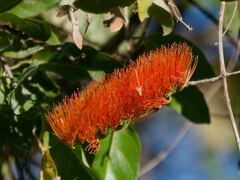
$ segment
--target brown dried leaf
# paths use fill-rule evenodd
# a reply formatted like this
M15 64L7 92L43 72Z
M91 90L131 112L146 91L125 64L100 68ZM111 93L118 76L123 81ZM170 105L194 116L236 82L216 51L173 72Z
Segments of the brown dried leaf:
M63 7L62 5L56 15L56 17L62 17L68 14L68 13L70 6L68 5L63 5Z
M114 15L115 16L110 19L104 21L103 23L105 27L109 27L111 32L115 32L120 30L123 26L125 22L125 20L122 14L121 13L119 8L112 8L111 10L110 8L110 13Z
M106 19L103 23L105 27L109 27L111 32L115 32L120 30L122 27L124 23L123 19L119 17L113 16L115 17L110 18L112 19L107 20Z
M79 25L75 24L74 23L72 33L74 42L79 49L81 50L82 48L83 43L83 39L81 34L79 30L78 31L78 26Z

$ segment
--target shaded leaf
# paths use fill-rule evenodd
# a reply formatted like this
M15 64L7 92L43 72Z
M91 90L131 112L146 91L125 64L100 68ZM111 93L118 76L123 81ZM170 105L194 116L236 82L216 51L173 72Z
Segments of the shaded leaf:
M140 144L139 139L135 131L130 127L125 133L123 128L122 130L116 131L106 137L105 139L101 140L101 145L99 151L95 157L92 166L100 175L101 179L108 180L123 180L121 179L135 180L137 177L140 161Z
M92 48L85 45L81 51L72 43L66 43L63 47L64 49L79 60L76 64L72 63L68 58L57 52L49 50L43 50L37 53L33 58L39 61L39 70L44 71L48 71L53 72L59 75L70 83L73 83L79 80L87 79L91 79L89 72L96 71L108 73L112 72L116 68L122 67L121 63L115 60L107 54L99 52Z
M22 18L32 17L38 15L38 14L47 10L56 5L61 0L27 0L29 1L24 0L16 6L7 12ZM9 0L12 1L14 0Z
M8 10L15 6L23 0L1 0L0 3L0 13Z
M164 0L138 0L138 10L139 8L138 14L140 21L142 21L146 18L153 15L160 24L163 30L163 35L167 35L171 33L173 29L174 23L172 15L170 10L168 6Z
M133 3L136 0L107 0L109 1L103 0L91 0L91 3L89 3L89 0L75 0L74 2L74 6L88 12L97 13L102 13L107 12L112 8L120 6L127 6Z
M88 167L89 172L86 169L81 161L81 159L77 158L70 148L55 138L51 138L50 140L51 144L49 145L53 148L50 149L50 153L55 165L56 165L58 172L58 173L62 180L77 179L81 179L88 180L93 179L89 173L91 171L93 174L93 171L89 168Z
M2 51L9 47L13 42L13 40L10 34L6 33L7 32L0 31L0 51Z
M20 114L24 112L29 110L35 103L36 99L36 95L31 93L29 90L22 85L20 85L9 95L8 96L9 100L9 104L10 104L15 115L16 114Z
M203 95L202 94L197 88L198 87L191 86L193 87L188 87L184 89L184 90L173 95L172 99L169 105L171 107L179 113L183 115L189 120L195 123L210 123L210 117L208 107L205 100Z
M162 45L166 45L167 46L173 44L174 42L179 43L183 43L185 42L192 47L192 51L194 56L198 56L198 64L196 69L192 77L193 80L197 80L207 78L215 76L211 66L204 55L202 51L198 48L190 41L180 36L172 34L167 36L162 36L161 33L155 33L154 35L150 36L144 40L145 44L145 49L150 50L154 50L157 48L161 48Z
M35 39L43 40L47 40L50 36L51 35L50 26L49 24L38 20L30 19L22 19L14 15L10 14L0 14L0 21L8 24L26 35L26 36L31 37Z

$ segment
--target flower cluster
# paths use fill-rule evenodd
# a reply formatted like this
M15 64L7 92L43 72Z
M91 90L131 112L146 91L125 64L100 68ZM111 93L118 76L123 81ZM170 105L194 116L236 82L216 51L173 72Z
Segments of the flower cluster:
M87 150L91 153L95 154L98 150L100 144L99 140L105 136L109 129L114 130L118 129L121 121L136 118L153 110L159 109L163 105L168 103L172 93L183 88L192 76L197 64L197 58L193 57L191 48L186 44L178 44L174 43L171 47L162 46L161 48L147 54L139 57L136 62L132 62L124 68L115 70L112 74L105 76L101 82L95 81L88 84L83 91L74 93L71 97L67 97L50 112L45 116L56 135L64 142L70 146L74 146L75 140L78 139L81 143L88 142Z

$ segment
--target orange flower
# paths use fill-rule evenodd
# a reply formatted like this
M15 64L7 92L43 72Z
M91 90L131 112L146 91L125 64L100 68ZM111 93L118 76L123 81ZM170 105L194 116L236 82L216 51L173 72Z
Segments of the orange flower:
M63 102L54 108L52 112L45 116L56 135L64 142L70 146L74 146L76 138L82 143L88 142L89 144L86 149L93 154L97 152L100 145L99 140L106 136L109 129L114 130L119 129L121 121L126 120L130 121L131 119L136 118L148 113L149 111L158 109L163 105L168 104L170 97L175 91L183 89L186 84L190 79L197 65L197 58L193 58L191 48L185 44L174 44L169 48L163 46L155 51L151 52L147 55L140 56L136 62L132 62L126 67L122 69L118 69L108 76L104 76L101 82L94 81L89 83L83 91L75 93L70 97L66 97Z

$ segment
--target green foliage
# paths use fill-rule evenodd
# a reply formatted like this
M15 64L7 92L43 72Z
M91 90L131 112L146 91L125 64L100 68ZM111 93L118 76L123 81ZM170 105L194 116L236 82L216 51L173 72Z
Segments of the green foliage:
M62 143L56 140L57 142L53 144L50 144L52 148L51 147L50 153L58 172L58 175L62 177L60 178L64 180L75 179L86 179L86 180L90 179L97 180L98 178L94 171L87 167L83 164L81 159L76 156L73 151L69 147ZM79 157L81 155L81 151L77 151Z
M171 99L171 101L169 105L171 107L179 113L183 115L189 120L195 123L210 123L210 117L208 107L202 94L196 87L187 87L182 91L175 94Z
M163 31L162 35L167 35L171 33L173 29L174 23L173 18L170 12L170 10L165 1L161 0L138 0L138 11L139 19L142 21L151 16L155 17L158 21L162 27Z
M88 0L75 0L74 3L75 7L79 8L87 12L98 13L103 13L107 12L112 8L120 6L126 6L130 5L135 1L133 0L107 0L109 1L101 0L92 0L90 4Z
M0 13L6 11L11 8L15 6L23 0L9 0L11 1L7 0L1 0L0 3Z
M94 158L94 162L93 160L92 166L98 173L101 179L110 180L117 180L126 179L133 180L137 178L140 160L140 144L139 139L136 133L133 129L129 127L127 131L125 132L124 128L120 131L113 132L112 134L107 136L106 138L101 141L101 145L98 154Z
M50 27L48 23L39 21L40 20L28 19L22 19L12 14L0 14L0 21L6 23L17 30L18 30L23 33L21 34L28 36L26 37L31 37L40 40L47 40L50 36Z
M26 18L35 16L42 12L43 12L49 9L57 4L61 0L37 0L33 1L23 1L13 8L8 11L7 13L10 13L22 18Z
M163 45L170 45L174 43L186 43L192 47L194 56L198 56L198 64L192 80L198 80L215 76L212 68L202 51L192 42L178 35L172 34L174 27L174 20L169 7L164 0L137 0L137 4L132 0L84 0L76 0L72 3L76 8L85 11L80 14L74 12L80 25L85 20L83 16L86 12L94 13L88 32L82 34L84 40L83 49L79 49L72 43L71 22L67 28L65 24L70 21L67 16L51 22L51 17L41 15L53 7L58 8L63 4L60 0L0 0L0 147L6 147L11 155L21 159L28 157L39 148L38 140L43 141L42 171L44 179L51 179L60 176L64 180L78 179L109 180L136 179L139 171L141 149L137 133L131 126L125 131L124 127L120 130L112 132L105 138L101 140L101 146L96 156L90 155L84 150L85 144L78 144L72 149L58 140L56 136L48 133L49 128L43 115L52 109L52 105L62 101L65 95L70 95L78 89L82 89L88 83L93 80L99 81L103 76L123 67L128 64L132 56L138 56L141 50L148 51L159 48ZM186 87L183 91L176 93L171 99L169 106L194 123L210 123L209 111L203 95L196 87ZM122 13L124 6L129 6L130 25L128 30L123 29L119 32L110 34L108 29L100 32L99 27L108 16L99 13L110 13L111 9L119 7ZM163 29L148 37L143 38L147 33L142 35L143 28L139 24L140 22L131 22L131 16L138 17L142 24L148 18L155 18ZM100 51L108 40L115 43L111 44L116 51L111 55ZM238 34L239 26L238 15L236 15L230 28L235 39ZM233 2L227 2L225 27L232 14ZM132 8L137 8L139 14L135 15L131 12ZM84 31L85 26L79 26L80 32ZM7 73L6 66L7 66L12 74ZM133 37L137 39L140 34L139 44ZM152 30L151 24L147 30ZM36 134L31 131L37 129ZM0 166L1 162L2 154L0 154ZM54 18L56 13L54 8Z

